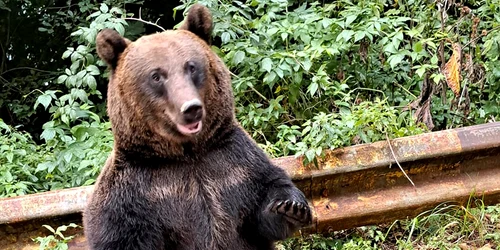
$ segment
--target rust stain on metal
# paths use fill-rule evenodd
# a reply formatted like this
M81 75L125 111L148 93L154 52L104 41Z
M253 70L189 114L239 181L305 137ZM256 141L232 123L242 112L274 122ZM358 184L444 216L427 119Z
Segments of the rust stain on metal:
M366 197L362 196L358 196L358 200L359 200L365 203L370 203L376 201L376 200L381 198L381 196L379 195L373 195L375 196Z
M64 214L78 213L84 208L87 197L93 191L93 186L85 187L67 189L17 197L0 199L0 208L2 212L0 215L0 224L11 223L59 215Z
M359 226L377 224L415 216L444 202L449 202L463 204L467 202L471 193L484 199L485 204L500 203L500 122L443 131L395 139L390 142L398 161L415 184L414 188L399 169L386 141L343 148L325 152L325 159L318 159L319 167L303 166L301 158L287 157L272 159L273 163L283 168L292 178L295 184L305 193L313 210L313 225L302 229L302 233L326 232ZM0 246L7 246L2 249L35 249L36 245L30 238L49 234L47 230L41 227L44 220L52 223L54 227L73 221L81 220L80 213L85 205L87 197L92 192L92 187L84 187L5 199L0 199ZM70 249L85 249L85 239L81 231L76 231L78 236L70 244Z

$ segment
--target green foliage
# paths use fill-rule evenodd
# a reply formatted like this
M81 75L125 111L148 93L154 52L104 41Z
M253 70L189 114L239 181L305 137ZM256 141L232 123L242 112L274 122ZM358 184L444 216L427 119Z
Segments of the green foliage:
M366 101L354 106L352 110L345 110L338 113L332 113L328 114L321 112L309 120L304 123L301 127L284 125L279 126L278 141L273 152L277 155L286 155L294 152L297 156L304 155L309 163L317 156L321 156L323 149L327 148L332 149L360 143L368 143L381 140L385 140L387 135L391 135L397 137L421 133L425 131L425 127L420 127L414 124L409 118L407 113L401 113L391 106L387 105L386 101L376 100L374 102ZM287 151L282 152L278 149L283 149Z
M0 197L7 196L25 195L39 189L43 182L40 174L35 173L36 166L42 161L44 155L48 153L43 147L35 144L29 134L20 132L9 126L0 119Z
M90 22L87 27L80 27L70 35L79 44L76 48L70 47L62 54L62 59L71 59L71 67L64 69L64 73L57 78L56 83L65 86L56 90L47 90L36 99L35 108L40 104L52 114L52 120L43 125L43 132L40 137L45 141L47 147L51 148L55 152L43 162L37 165L36 171L44 171L48 173L44 178L52 180L48 189L55 189L93 184L111 149L113 140L109 122L102 122L98 114L99 110L91 100L91 96L102 98L101 92L97 88L97 82L96 77L103 75L104 65L95 55L95 39L98 32L105 28L111 28L117 30L121 35L125 35L125 28L127 24L123 18L125 15L123 10L115 7L109 8L107 4L102 3L97 10L86 18Z
M274 156L293 154L305 155L309 162L324 149L378 140L416 134L426 131L421 123L440 129L480 123L498 119L500 102L495 70L488 70L498 65L496 53L487 53L498 48L500 37L496 12L498 0L471 2L478 9L468 12L458 4L445 9L446 20L440 21L440 11L435 2L416 0L402 3L387 1L339 1L332 3L285 1L227 1L199 0L213 10L216 40L221 44L212 48L223 58L233 75L233 85L236 97L238 119L267 152ZM451 52L451 42L461 43L464 59L462 75L462 96L456 97L448 90L440 69ZM185 11L194 1L187 0L175 9ZM424 80L431 87L431 97L425 96ZM422 104L430 98L432 105ZM365 109L376 106L379 110ZM383 99L383 105L376 99Z
M47 136L47 147L51 148L54 153L44 159L45 161L37 165L36 172L47 172L45 179L51 180L44 188L49 190L80 186L93 184L113 147L113 137L110 128L110 122L100 122L97 120L91 123L86 122L73 126L67 133L60 128L54 127L52 122L47 122L43 135ZM56 134L65 134L56 139L54 139Z
M29 134L18 131L7 125L0 118L0 197L21 195L44 191L87 185L93 184L109 153L112 149L113 138L110 129L110 122L102 123L96 122L90 123L84 122L72 128L69 135L64 136L64 141L58 141L56 145L45 144L40 146L34 142ZM45 130L44 134L50 134L50 130Z
M311 1L257 0L245 1L201 0L212 11L215 25L213 50L220 55L232 73L238 120L268 154L274 157L289 155L304 156L306 162L313 162L324 150L422 133L434 125L435 130L487 122L500 119L500 67L497 61L500 48L499 9L500 0L469 1L444 8L438 8L437 2L418 0L401 2L385 0L371 1L338 1L331 3ZM145 33L144 23L125 21L130 14L125 6L148 6L147 2L132 0L81 1L77 4L66 6L64 1L57 0L58 8L37 2L23 2L20 6L4 0L0 6L0 12L20 16L22 12L35 19L37 34L49 41L47 49L40 48L39 41L25 42L26 54L18 47L22 38L9 36L17 42L0 41L3 48L12 48L2 52L8 63L0 64L0 80L5 90L0 96L0 117L5 121L1 139L3 143L0 169L1 195L8 196L92 184L112 147L113 139L105 112L105 93L108 73L103 62L95 54L95 35L104 28L112 28L132 40ZM461 96L455 96L447 87L440 69L451 54L451 43L460 43L463 52ZM10 34L10 19L1 17L0 34ZM173 11L185 11L196 1L184 0ZM143 8L143 16L152 21L163 16L151 16L154 11ZM35 65L25 70L25 65ZM441 20L442 13L447 19Z
M44 250L65 250L69 249L67 244L70 240L74 238L74 236L64 236L62 232L65 232L69 228L76 228L80 226L72 223L68 225L59 226L55 231L50 225L42 225L47 229L53 234L45 237L38 237L32 240L41 244L39 249Z
M246 2L220 1L200 1L213 9L215 26L214 32L221 42L220 49L214 47L234 74L233 84L236 98L238 119L267 152L274 156L281 156L290 154L305 155L308 162L327 148L333 149L353 143L372 142L386 138L386 133L391 137L396 137L421 133L426 130L412 122L409 112L402 112L390 105L408 105L414 98L401 88L390 87L397 81L408 81L407 89L414 87L425 70L437 68L436 56L428 53L422 46L429 46L429 50L436 50L436 43L429 39L418 42L414 51L403 46L404 35L408 33L420 40L421 34L416 30L404 30L406 23L410 18L382 12L384 2L361 1L357 3L346 1L336 4L303 3L299 4L287 1L250 1ZM409 78L410 67L404 58L410 58L413 64L426 62L418 68L420 77ZM378 51L383 51L388 60L384 65L378 61ZM183 9L190 5L190 0L177 9ZM383 102L377 100L378 96L384 98ZM367 50L365 56L359 50ZM343 72L350 72L346 78ZM384 93L391 94L387 98ZM427 27L423 24L420 29Z
M329 3L313 1L257 0L246 1L202 0L196 1L209 6L214 16L214 51L220 55L232 73L238 119L270 156L303 155L306 162L314 161L324 150L421 133L431 124L421 117L429 117L435 125L435 130L500 120L500 28L500 0L469 0L438 8L443 1L342 0ZM124 5L147 6L148 1L126 0L83 1L73 4L65 0L45 1L0 1L0 82L3 90L0 96L0 197L20 195L63 188L92 184L113 147L113 138L105 112L105 94L107 75L104 63L96 57L94 36L104 28L111 28L133 40L146 32L142 22L127 22L124 18L130 15ZM428 248L457 249L459 241L476 248L488 242L497 248L500 244L500 209L479 204L478 208L451 206L451 213L441 207L408 221L397 222L389 227L364 227L321 237L315 235L302 239L297 238L282 242L281 249L414 249L424 246ZM440 69L450 56L452 42L462 46L461 96L455 96L447 87ZM70 225L55 229L46 226L54 235L35 239L42 249L67 249L66 242L72 238L62 234ZM195 1L185 0L173 11L186 11ZM151 15L154 11L142 8L149 22L163 17ZM425 99L426 86L431 89L430 97Z
M136 36L143 29L136 25L128 32L124 32L127 25L124 19L125 15L124 10L116 7L109 7L106 3L98 4L78 4L82 13L93 11L85 18L75 18L82 23L71 33L70 38L77 46L69 47L62 54L62 59L71 60L71 66L62 70L62 74L48 83L49 89L41 92L34 103L34 110L41 106L51 114L51 120L45 123L40 138L45 142L41 146L32 141L31 135L11 130L4 122L6 134L2 134L2 140L6 141L5 146L1 150L6 152L5 161L1 169L1 178L5 185L0 195L7 196L93 184L109 153L112 149L113 139L109 122L103 122L101 117L105 116L102 95L98 88L98 82L106 82L104 70L106 65L96 57L95 46L95 38L97 33L104 28L114 28L123 35L130 37ZM44 32L54 32L47 23L44 28L39 29ZM97 105L93 101L100 101Z

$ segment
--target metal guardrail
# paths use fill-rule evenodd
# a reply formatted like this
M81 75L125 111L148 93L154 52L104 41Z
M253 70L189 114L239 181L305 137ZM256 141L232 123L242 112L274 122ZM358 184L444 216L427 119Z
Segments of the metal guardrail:
M325 232L350 228L358 226L378 224L415 216L444 202L463 204L467 202L471 195L483 198L485 204L500 204L500 122L455 129L442 131L395 139L390 141L391 146L385 141L348 147L326 152L326 158L319 160L318 166L304 166L301 159L290 157L277 158L272 161L287 171L292 177L297 186L307 195L315 216L313 225L302 230L306 233ZM81 223L81 213L93 188L89 186L3 199L0 199L0 249L38 249L31 239L49 233L40 225L49 224L55 227L72 222ZM71 249L85 249L85 240L81 228L67 232L78 236L69 244ZM415 185L411 184L396 164L396 159Z

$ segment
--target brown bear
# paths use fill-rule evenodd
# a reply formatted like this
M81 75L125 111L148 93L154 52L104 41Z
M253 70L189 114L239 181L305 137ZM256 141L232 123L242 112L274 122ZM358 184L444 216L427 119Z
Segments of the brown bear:
M94 192L84 212L84 228L90 249L116 250L131 249L143 250L164 249L232 249L236 250L273 249L275 241L287 238L301 227L311 223L311 212L303 193L297 189L284 171L273 165L265 154L239 125L235 118L234 102L229 71L220 59L209 47L213 23L211 14L206 7L196 4L191 7L183 24L178 30L170 30L142 37L132 42L120 36L116 31L105 29L97 35L97 53L109 66L111 71L108 90L108 110L115 141L114 147L96 183Z

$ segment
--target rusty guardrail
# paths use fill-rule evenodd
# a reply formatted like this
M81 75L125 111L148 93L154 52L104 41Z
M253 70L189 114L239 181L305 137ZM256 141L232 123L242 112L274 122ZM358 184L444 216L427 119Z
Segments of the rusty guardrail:
M302 230L306 233L323 232L351 228L356 226L377 224L415 216L444 202L465 204L471 195L481 197L487 205L500 203L500 122L486 124L395 139L391 141L392 151L386 141L348 147L326 152L326 157L319 161L319 166L303 166L300 160L290 156L272 160L289 173L297 185L307 196L314 210L314 225ZM38 249L31 239L49 233L40 225L48 224L54 227L72 222L81 223L81 212L93 187L89 186L11 198L0 199L0 249ZM85 249L85 240L81 228L68 232L78 236L69 244L71 249ZM396 164L395 157L415 184L413 187Z

